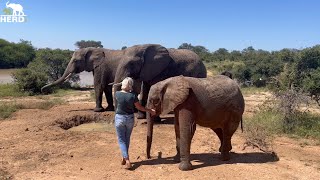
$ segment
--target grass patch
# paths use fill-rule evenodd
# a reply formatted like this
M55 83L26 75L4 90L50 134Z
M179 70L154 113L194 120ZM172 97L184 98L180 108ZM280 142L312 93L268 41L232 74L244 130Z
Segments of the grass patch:
M35 103L27 104L20 105L22 106L22 109L42 109L47 110L51 108L56 105L60 105L66 103L63 100L59 99L52 99L54 100L49 100Z
M5 119L11 116L11 114L12 114L18 110L22 108L22 106L17 104L11 103L0 103L0 119Z
M303 112L296 112L290 116L290 124L288 122L283 114L277 110L268 108L268 109L259 111L251 117L247 117L244 125L245 129L244 134L246 140L245 147L249 146L256 147L265 152L272 152L272 146L274 138L278 135L287 135L288 137L301 138L309 138L314 139L320 142L320 116L314 114Z
M18 97L27 96L30 94L26 92L24 92L19 91L18 87L16 86L18 85L12 84L0 84L0 97Z
M54 91L53 96L56 97L61 97L72 94L78 90L70 89L58 89Z
M286 134L290 134L305 138L314 138L320 141L320 117L319 115L303 112L305 113L300 112L291 117L291 125L288 127L283 129Z
M42 109L47 110L51 108L56 105L60 105L65 103L63 100L59 99L54 99L52 100L44 101L32 103L28 103L22 104L13 102L9 103L0 102L0 119L4 119L8 118L15 112L21 109Z
M275 135L281 133L281 125L279 121L282 117L280 113L277 113L273 111L265 110L267 111L260 111L251 117L249 117L245 122L245 126L244 124L245 130L245 140L246 138L245 146L252 146L258 148L263 151L266 152L272 152L273 147L273 141L275 137Z
M258 87L260 88L252 86L250 87L242 87L241 90L242 94L247 95L253 94L257 94L265 92L266 92L269 90L265 87Z

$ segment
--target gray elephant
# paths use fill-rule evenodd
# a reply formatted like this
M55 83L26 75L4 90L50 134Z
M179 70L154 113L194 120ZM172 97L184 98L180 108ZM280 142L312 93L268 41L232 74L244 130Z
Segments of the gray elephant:
M147 98L151 85L166 79L170 77L182 75L192 77L196 77L203 78L207 76L206 68L202 62L197 54L189 50L183 49L167 49L161 45L155 44L146 44L144 45L138 45L130 47L124 50L124 57L118 67L115 77L115 83L119 83L126 77L131 77L135 80L141 81L142 85L140 94L141 102L143 106L146 104ZM115 91L121 90L119 86L115 86ZM144 115L140 113L138 118L144 118Z
M96 112L100 112L106 110L102 106L102 96L104 91L108 105L107 110L114 110L112 94L112 86L108 85L110 83L114 81L115 76L117 68L123 57L123 51L117 50L110 50L102 48L83 48L75 51L62 77L52 83L42 87L42 91L44 91L48 88L55 85L63 82L70 77L73 73L79 73L83 71L93 72L94 80L94 85L96 100L96 106L94 110Z
M179 76L170 78L160 82L152 86L148 98L147 107L155 109L158 115L159 113L166 114L173 110L175 115L175 127L177 154L175 158L176 159L180 158L179 170L189 170L193 167L190 162L190 147L192 139L196 129L196 124L202 126L211 128L219 137L221 144L219 150L221 153L222 160L229 160L230 158L229 152L232 148L231 143L231 138L241 122L241 129L242 127L242 117L245 105L242 94L236 82L226 76L218 75L218 76L207 78L195 78ZM150 158L150 153L152 141L153 127L153 118L149 116L147 121L148 125L147 140L147 157Z

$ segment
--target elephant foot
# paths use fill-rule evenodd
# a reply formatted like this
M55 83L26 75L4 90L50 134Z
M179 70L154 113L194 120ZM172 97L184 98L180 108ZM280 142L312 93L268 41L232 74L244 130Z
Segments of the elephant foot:
M109 106L104 110L107 111L114 111L115 110L114 106Z
M180 155L178 154L173 157L173 161L178 163L179 161L180 163Z
M230 160L230 153L228 152L222 152L221 155L221 159L222 161L226 161Z
M94 112L104 112L104 108L100 107L96 107L95 109L94 107Z
M138 118L136 119L146 119L146 114L142 112L138 111L140 112L138 112L136 117Z
M192 169L192 164L188 161L186 162L180 162L179 167L179 169L183 171L187 171Z

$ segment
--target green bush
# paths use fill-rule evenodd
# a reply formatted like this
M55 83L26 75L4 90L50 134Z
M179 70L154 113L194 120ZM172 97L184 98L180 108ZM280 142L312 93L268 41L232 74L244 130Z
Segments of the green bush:
M25 69L20 69L16 71L13 75L15 82L19 90L21 91L30 93L32 95L41 93L41 87L45 85L46 85L48 77L43 71L35 71L29 68L23 68Z
M313 114L304 112L296 112L296 113L292 115L290 120L291 124L292 125L288 126L285 123L284 126L284 131L286 134L290 134L305 138L314 138L320 140L320 116L318 115Z
M273 140L274 140L275 135L281 133L281 127L282 129L281 123L279 123L282 118L281 114L275 111L268 109L265 110L262 110L253 115L253 116L246 119L244 127L245 127L245 135L246 143L245 141L246 146L251 146L256 147L263 151L268 152L272 151Z
M19 89L17 85L12 83L10 84L0 84L0 89L1 89L0 93L0 97L18 97L30 95L28 93L19 91Z
M21 109L21 105L14 104L10 103L4 103L0 102L0 119L5 119L11 116L11 114L15 112L20 109Z

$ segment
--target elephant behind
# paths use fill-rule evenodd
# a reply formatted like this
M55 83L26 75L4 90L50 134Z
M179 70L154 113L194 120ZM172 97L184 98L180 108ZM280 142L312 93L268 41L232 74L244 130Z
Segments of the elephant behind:
M202 126L211 128L216 133L220 140L221 144L219 151L221 152L222 160L229 160L230 157L229 152L232 148L231 143L231 138L241 122L242 126L242 117L245 105L242 94L236 82L224 75L218 75L218 76L207 78L196 78L179 76L170 78L163 81L159 82L151 87L149 94L147 107L155 109L158 115L159 113L166 114L173 110L175 115L175 127L177 154L175 158L176 159L180 157L181 162L178 169L184 170L188 170L192 168L190 161L190 148L192 139L196 128L196 124ZM150 158L150 153L152 141L153 127L153 118L148 117L147 148L147 157Z
M207 76L207 72L205 67L200 58L197 54L192 51L184 49L167 49L161 45L155 44L147 44L143 45L138 45L127 48L124 53L124 57L118 67L117 72L115 76L115 83L119 83L126 77L131 77L135 80L142 81L142 86L140 94L141 96L141 104L144 106L146 103L148 95L151 85L171 77L182 75L186 76L193 77L203 78ZM115 91L120 90L119 86L115 86ZM139 118L145 118L141 113Z
M114 81L115 76L117 68L123 56L123 51L117 50L110 50L102 48L84 48L75 51L62 77L54 82L42 87L42 91L44 91L48 88L61 83L68 79L72 74L79 73L83 71L93 72L94 80L94 85L96 101L96 106L94 110L96 112L100 112L106 110L102 106L102 96L104 92L105 94L108 105L107 110L114 110L112 94L112 86L108 85L110 83Z

